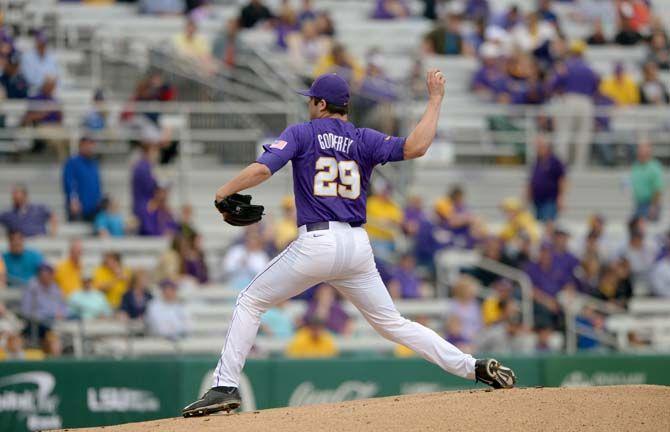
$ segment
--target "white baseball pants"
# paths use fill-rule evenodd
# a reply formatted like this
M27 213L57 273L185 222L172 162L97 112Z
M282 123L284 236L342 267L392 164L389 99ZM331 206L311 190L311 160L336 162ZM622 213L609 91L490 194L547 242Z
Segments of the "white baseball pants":
M281 253L239 294L220 358L213 375L213 386L223 386L238 387L241 373L247 356L253 345L260 323L261 315L271 307L304 291L308 288L322 282L330 283L347 299L356 306L374 329L385 338L409 348L427 360L436 364L449 373L468 379L474 379L475 359L452 345L432 330L402 317L397 310L377 271L367 233L363 228L352 228L346 223L330 222L330 229L307 232L304 226L299 229L299 237Z

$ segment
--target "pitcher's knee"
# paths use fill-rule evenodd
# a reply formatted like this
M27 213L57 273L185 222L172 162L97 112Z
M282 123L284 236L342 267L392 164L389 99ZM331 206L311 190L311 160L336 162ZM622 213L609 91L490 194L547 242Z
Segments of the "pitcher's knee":
M375 330L387 339L394 339L400 336L404 330L412 322L398 314L397 315L377 317L370 317L369 321Z
M242 308L250 313L255 316L259 317L269 309L271 305L258 299L251 296L247 293L243 292L238 296L236 303L236 308Z

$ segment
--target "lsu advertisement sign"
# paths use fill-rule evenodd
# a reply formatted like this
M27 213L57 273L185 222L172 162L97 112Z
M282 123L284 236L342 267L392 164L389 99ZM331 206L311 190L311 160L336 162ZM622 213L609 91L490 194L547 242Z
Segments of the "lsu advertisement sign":
M633 355L619 354L585 355L547 357L543 359L544 381L544 386L559 386L568 387L591 386L649 384L670 385L670 375L666 372L670 360L669 356L649 355Z
M40 362L0 362L0 432L20 432L59 428L99 426L179 416L181 408L206 391L211 386L213 367L217 358L196 358L116 360L55 360ZM445 373L436 366L417 358L403 359L366 357L325 360L290 360L276 359L247 361L240 385L242 409L246 411L283 406L298 406L404 394L474 388L474 383ZM666 372L670 356L610 355L551 356L499 358L518 372L519 386L583 386L627 384L670 384L670 375Z
M59 412L60 398L54 392L56 379L50 372L37 370L29 372L11 374L0 378L0 418L8 422L2 421L0 429L5 430L31 430L53 429L62 427L62 419Z
M0 363L0 432L19 432L63 428L105 425L159 418L175 415L174 408L178 400L177 389L170 377L176 376L179 366L173 361L138 361L129 363L121 361L76 361L57 360L41 362L12 362Z

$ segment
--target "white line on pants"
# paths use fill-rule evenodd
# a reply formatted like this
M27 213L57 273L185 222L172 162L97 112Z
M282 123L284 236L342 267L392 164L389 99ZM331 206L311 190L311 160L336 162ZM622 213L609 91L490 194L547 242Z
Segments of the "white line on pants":
M242 368L255 339L260 323L261 315L271 307L288 299L321 282L328 282L357 307L374 329L385 338L409 348L427 360L436 364L449 373L468 379L474 379L475 359L449 343L432 330L402 317L396 308L377 271L367 233L361 228L353 228L344 223L330 222L330 229L308 232L301 228L299 237L280 254L239 294L219 362L213 375L213 386L223 386L238 387Z

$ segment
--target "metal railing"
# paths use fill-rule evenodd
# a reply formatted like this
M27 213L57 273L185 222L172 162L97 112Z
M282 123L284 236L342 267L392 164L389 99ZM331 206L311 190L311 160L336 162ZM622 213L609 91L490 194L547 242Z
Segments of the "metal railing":
M559 301L563 309L565 316L565 346L567 353L574 354L578 349L578 336L583 336L597 341L604 346L615 349L618 347L617 338L605 331L588 326L580 323L578 319L583 313L585 307L588 307L600 314L605 315L625 312L624 308L595 298L577 293L571 293L563 292L559 294Z
M438 292L438 297L447 297L448 293L448 287L456 280L461 269L468 268L478 267L516 283L520 289L521 297L521 310L522 322L527 328L532 329L534 324L533 307L533 290L531 281L527 274L520 270L482 256L478 252L469 250L455 250L451 249L436 254L435 259L437 270L437 279L436 283Z

